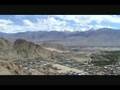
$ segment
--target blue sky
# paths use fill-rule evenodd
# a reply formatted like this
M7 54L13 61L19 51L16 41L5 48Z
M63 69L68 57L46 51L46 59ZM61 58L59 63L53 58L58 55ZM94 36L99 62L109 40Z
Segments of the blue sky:
M107 28L120 29L120 16L118 15L0 15L0 32L11 33L23 32L30 31L50 31L54 30L59 31L86 31L92 29L90 28L96 29L103 28Z

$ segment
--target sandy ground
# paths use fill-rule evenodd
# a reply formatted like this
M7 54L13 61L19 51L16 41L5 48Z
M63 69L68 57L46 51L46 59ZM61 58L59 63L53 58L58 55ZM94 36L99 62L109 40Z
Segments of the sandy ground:
M0 75L12 75L12 73L7 69L3 67L0 67Z
M58 49L52 48L45 47L47 48L44 48L51 51L55 51L59 53L68 52L70 51L63 51Z
M84 74L85 72L84 71L73 68L72 68L58 64L53 64L53 67L56 67L60 70L58 72L60 73L73 72Z

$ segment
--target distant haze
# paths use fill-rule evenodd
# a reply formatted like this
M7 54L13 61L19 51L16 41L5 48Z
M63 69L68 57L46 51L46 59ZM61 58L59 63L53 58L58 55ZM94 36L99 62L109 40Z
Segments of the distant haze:
M50 31L51 32L44 31L40 31L34 32L36 31L28 32L18 33L12 34L0 33L0 37L5 38L11 41L15 41L17 39L22 39L30 41L37 43L47 42L47 43L51 42L49 43L55 43L62 44L68 46L119 46L120 48L120 30L118 29L119 30L107 28L102 28L100 29L92 30L81 32L66 32Z
M120 16L118 15L0 15L0 32L9 33L14 33L30 31L72 31L70 32L79 31L86 31L95 29L105 28L120 29Z

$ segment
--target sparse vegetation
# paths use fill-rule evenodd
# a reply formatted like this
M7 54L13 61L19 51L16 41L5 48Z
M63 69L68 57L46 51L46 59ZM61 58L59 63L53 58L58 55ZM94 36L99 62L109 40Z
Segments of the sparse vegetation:
M90 62L93 63L95 65L101 66L104 65L112 65L113 63L113 65L117 63L119 61L120 57L120 51L104 51L106 52L102 52L99 54L95 53L97 54L92 54L91 57L92 61Z

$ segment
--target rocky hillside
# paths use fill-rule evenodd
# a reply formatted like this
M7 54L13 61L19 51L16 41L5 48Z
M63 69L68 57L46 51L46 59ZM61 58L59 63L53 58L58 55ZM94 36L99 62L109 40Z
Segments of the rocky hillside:
M51 55L53 55L53 53L58 53L54 51L52 51L48 49L43 46L36 44L32 42L21 39L18 39L14 42L13 43L5 39L1 38L0 39L0 59L3 60L1 59L8 60L22 59L27 58L27 59L29 58L31 59L38 58L51 59Z
M14 43L14 45L13 46L19 56L25 58L37 58L38 57L49 58L52 52L39 45L33 43L22 39L17 39Z

